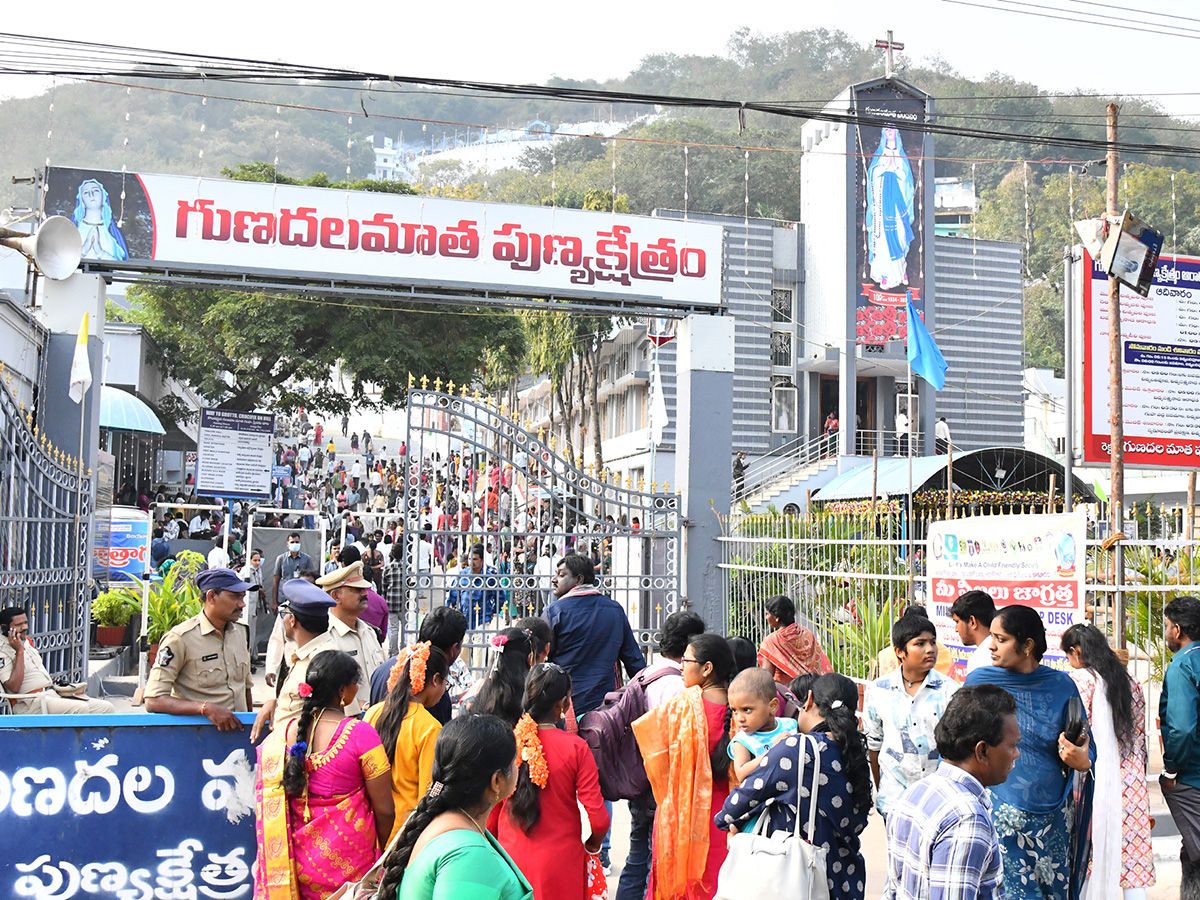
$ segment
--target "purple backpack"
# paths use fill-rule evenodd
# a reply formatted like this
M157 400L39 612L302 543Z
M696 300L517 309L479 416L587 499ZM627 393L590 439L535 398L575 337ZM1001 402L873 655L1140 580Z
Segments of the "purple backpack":
M579 736L586 741L596 761L602 795L607 800L636 800L650 793L650 784L645 772L643 760L632 729L633 722L649 711L645 688L660 678L677 672L667 667L645 678L647 670L640 671L624 686L606 694L600 707L585 714L579 723Z

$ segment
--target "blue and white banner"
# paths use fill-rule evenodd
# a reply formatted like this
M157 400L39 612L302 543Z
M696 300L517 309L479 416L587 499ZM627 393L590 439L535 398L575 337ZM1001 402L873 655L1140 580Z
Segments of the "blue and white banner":
M158 898L233 900L251 897L256 841L254 823L254 753L247 730L221 733L207 719L145 714L97 716L10 716L0 720L0 834L6 835L6 851L0 861L0 896L46 900L95 897L116 900L154 900ZM254 718L247 714L238 717L248 724Z

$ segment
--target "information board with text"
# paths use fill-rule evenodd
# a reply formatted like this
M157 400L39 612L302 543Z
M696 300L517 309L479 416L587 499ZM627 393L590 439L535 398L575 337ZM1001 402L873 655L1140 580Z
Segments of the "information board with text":
M201 414L196 475L196 493L200 496L237 497L263 500L270 498L273 455L274 414L215 409L204 409Z

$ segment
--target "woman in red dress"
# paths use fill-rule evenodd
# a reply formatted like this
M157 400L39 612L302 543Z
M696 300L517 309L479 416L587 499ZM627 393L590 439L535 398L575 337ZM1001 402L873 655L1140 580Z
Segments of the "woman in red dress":
M592 895L589 886L589 871L603 879L597 856L610 821L601 796L596 763L585 741L556 727L570 705L571 681L567 671L555 663L540 663L530 671L524 697L524 712L515 729L520 767L515 794L494 809L487 825L533 887L535 900L584 900ZM592 833L586 843L581 840L579 804L586 809Z

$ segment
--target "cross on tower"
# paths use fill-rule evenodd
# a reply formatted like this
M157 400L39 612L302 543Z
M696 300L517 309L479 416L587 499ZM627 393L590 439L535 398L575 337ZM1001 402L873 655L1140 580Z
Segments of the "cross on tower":
M893 30L886 31L886 39L876 39L875 48L885 50L886 56L886 77L891 78L896 74L894 64L893 51L903 50L905 45L901 42L893 41Z

